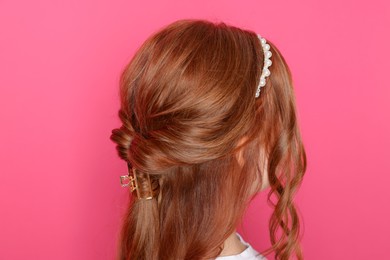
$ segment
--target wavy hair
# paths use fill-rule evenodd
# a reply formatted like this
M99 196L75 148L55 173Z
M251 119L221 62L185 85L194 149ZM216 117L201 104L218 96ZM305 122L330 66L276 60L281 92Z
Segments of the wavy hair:
M148 38L138 50L121 75L120 84L120 105L119 116L123 126L112 131L111 139L116 143L119 156L138 171L141 181L144 175L149 173L156 196L150 200L139 200L130 195L128 210L124 217L121 232L118 259L208 259L217 257L222 251L224 242L240 222L249 203L261 188L262 175L267 168L270 187L268 198L274 208L269 225L272 247L266 253L274 251L276 259L303 258L299 245L300 235L299 218L293 202L293 195L301 183L306 167L306 157L297 122L295 103L291 73L283 57L273 43L268 40L273 54L272 59L271 74L257 99L255 94L263 65L263 51L257 35L253 32L225 24L193 19L177 21L165 27ZM238 151L242 152L243 164L239 163L236 156Z

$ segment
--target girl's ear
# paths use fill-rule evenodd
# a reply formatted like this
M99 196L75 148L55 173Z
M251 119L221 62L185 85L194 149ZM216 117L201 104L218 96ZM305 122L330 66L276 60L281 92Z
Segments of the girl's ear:
M262 175L262 184L260 192L261 191L262 191L270 186L269 182L268 169L268 158L266 156L262 156L264 157L261 160L261 164L259 164L263 166Z
M243 149L239 149L237 153L236 152L237 160L238 162L241 167L243 166L244 162L243 153ZM241 138L238 143L236 147L238 147L242 145L248 138L245 136Z
M261 172L261 182L262 180L260 191L262 191L270 186L269 180L268 169L268 157L265 151L265 149L264 147L260 147L260 153L259 164L261 169L260 174Z
M264 149L260 149L263 151L260 154L260 166L262 167L261 174L261 187L260 191L261 191L269 187L270 183L269 185L268 168L268 159L264 151ZM238 163L242 167L244 163L243 150L244 149L239 149L236 154ZM241 138L237 145L237 147L243 144L248 138L245 136Z
M262 191L270 186L269 182L268 169L268 159L264 151L264 149L261 149L260 158L260 165L262 169L261 172L261 187L260 191ZM242 167L244 163L243 150L244 149L239 149L236 154L238 163ZM245 136L241 138L237 145L237 147L243 144L247 139Z

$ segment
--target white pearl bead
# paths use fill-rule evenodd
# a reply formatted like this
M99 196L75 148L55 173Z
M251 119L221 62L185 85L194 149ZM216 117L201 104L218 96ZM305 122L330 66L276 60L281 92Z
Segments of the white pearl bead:
M265 82L266 83L264 78L261 78L260 81L260 86L265 86Z

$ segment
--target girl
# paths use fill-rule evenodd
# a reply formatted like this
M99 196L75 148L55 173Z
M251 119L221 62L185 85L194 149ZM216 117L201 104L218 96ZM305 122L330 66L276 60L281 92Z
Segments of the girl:
M270 185L268 200L275 206L269 225L272 248L266 252L274 251L276 259L302 258L299 243L299 220L292 200L306 170L306 156L298 127L291 74L287 64L275 45L253 32L221 23L216 24L202 20L180 20L169 25L153 35L145 41L121 75L120 88L121 107L119 113L123 126L112 131L111 139L116 143L119 156L128 164L129 174L121 177L122 186L129 186L132 193L127 213L124 218L120 242L119 259L163 259L264 259L261 255L242 239L236 230L250 201L260 191Z

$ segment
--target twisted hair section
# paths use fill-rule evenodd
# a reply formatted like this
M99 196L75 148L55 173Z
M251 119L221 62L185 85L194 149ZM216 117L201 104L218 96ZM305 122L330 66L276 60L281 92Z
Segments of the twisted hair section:
M240 222L248 203L260 189L263 169L267 167L271 188L268 199L276 208L270 221L271 240L277 259L289 259L293 254L302 259L299 244L299 221L293 202L293 195L301 182L306 165L304 149L299 136L291 78L287 65L278 51L273 62L273 70L259 98L255 99L256 88L263 64L263 55L260 43L255 33L221 23L216 24L201 20L181 20L167 26L149 37L136 53L121 75L120 86L121 107L118 114L123 126L112 131L111 139L116 143L119 157L136 169L141 179L150 176L155 196L150 200L137 200L131 195L122 224L118 259L208 259L217 257L223 249L223 243ZM237 160L237 153L242 152L243 164ZM268 165L262 165L262 156L268 157ZM277 48L271 43L272 52L276 54Z

